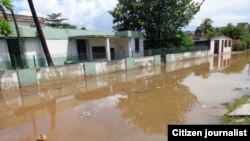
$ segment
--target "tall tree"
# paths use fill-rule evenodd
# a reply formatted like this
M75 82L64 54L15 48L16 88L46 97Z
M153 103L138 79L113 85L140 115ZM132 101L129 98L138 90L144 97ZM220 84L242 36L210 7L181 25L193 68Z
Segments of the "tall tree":
M76 26L74 25L72 25L68 23L67 23L63 21L69 20L65 18L61 18L62 14L63 13L54 13L47 15L47 17L45 18L45 22L46 26L54 28L58 28L69 29L76 29Z
M212 26L213 22L210 18L205 18L207 19L204 19L200 26L201 30L204 34L205 35L212 31L214 31L214 27Z
M6 14L5 7L6 9L8 8L12 5L11 4L9 0L0 0L0 10L1 10L3 14L4 20L2 18L0 21L0 27L1 33L0 34L5 35L3 36L8 37L12 32L12 30L9 24L8 19L7 12ZM8 38L6 38L6 41L9 52L12 68L17 68L16 59L17 58L14 53L14 51L12 45L12 41Z
M200 3L198 2L194 2L191 0L153 0L155 1L149 0L118 0L119 2L117 6L110 13L114 18L114 29L119 31L120 30L134 30L139 31L143 30L146 34L145 35L151 44L152 47L160 47L174 44L173 43L173 39L177 37L180 30L184 27L189 24L194 15L199 11L200 7L204 1L204 0Z
M31 10L32 15L36 26L39 37L43 48L46 59L49 66L54 66L51 56L49 52L45 38L40 24L35 10L34 5L32 0L28 0L29 6Z
M142 15L144 11L143 10L144 3L143 1L133 0L118 0L119 3L116 6L112 11L109 11L110 14L114 17L113 21L114 25L113 28L117 31L131 30L136 31L140 31L143 29L142 24L143 20L142 22L143 15Z
M24 59L22 46L20 33L17 22L13 9L13 5L11 4L10 0L1 0L3 4L6 8L6 9L10 11L13 18L16 31L17 35L18 43L18 52L20 53L17 53L21 56L17 56L15 57L19 60L16 61L19 61L21 66L21 68L25 68L25 64L24 61L25 63Z

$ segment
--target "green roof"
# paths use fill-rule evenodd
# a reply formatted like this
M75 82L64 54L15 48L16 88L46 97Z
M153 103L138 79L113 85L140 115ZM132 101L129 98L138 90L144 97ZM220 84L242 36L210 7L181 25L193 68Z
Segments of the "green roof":
M42 28L43 32L46 39L53 39L57 40L62 39L67 39L72 38L70 39L79 38L85 38L96 37L94 38L101 37L110 37L114 38L119 37L138 38L142 38L142 33L133 31L112 32L103 32L84 30L70 29L66 29L48 28ZM19 28L21 37L28 38L33 38L38 37L37 33L36 28L32 27L24 26L20 27ZM13 33L9 36L11 37L15 37L17 36L16 33L14 26L13 28Z

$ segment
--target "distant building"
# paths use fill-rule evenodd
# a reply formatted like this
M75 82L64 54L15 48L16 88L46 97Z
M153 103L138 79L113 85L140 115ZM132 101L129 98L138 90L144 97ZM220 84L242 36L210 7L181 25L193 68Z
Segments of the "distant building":
M206 39L194 40L195 45L195 49L198 50L209 50L209 54L211 55L216 54L231 53L232 52L232 48L234 43L232 39L228 37L224 36L216 36L209 39Z
M23 15L15 14L16 19L18 24L18 26L24 26L35 27L35 24L32 16ZM45 19L42 17L38 17L38 19L42 27L45 27ZM11 24L14 24L14 20L12 15L11 14L7 14L8 19ZM0 18L3 18L3 15L1 10L0 13Z
M210 53L212 54L216 54L231 53L232 49L232 44L233 46L232 40L231 38L224 36L217 36L210 39Z
M246 22L244 23L238 23L237 26L241 26L247 29L249 28L249 24Z

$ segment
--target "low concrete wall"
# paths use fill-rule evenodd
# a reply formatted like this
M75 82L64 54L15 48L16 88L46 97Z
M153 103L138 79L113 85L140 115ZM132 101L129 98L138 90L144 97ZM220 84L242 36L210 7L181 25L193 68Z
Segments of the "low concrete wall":
M113 72L122 71L126 70L125 60L123 59L124 60L117 61L103 62L99 62L95 63L96 67L96 74L101 74Z
M160 64L161 62L160 57L161 56L158 55L154 56L148 57L133 59L135 58L129 58L121 60L105 62L94 62L74 64L53 67L49 67L34 69L36 68L28 69L22 69L15 71L8 71L0 73L0 83L1 88L0 90L6 90L15 88L22 87L30 86L39 84L50 83L54 81L59 81L77 78L87 76L93 76L101 74L109 73L114 72L135 69L133 68L145 67L149 67L145 69L152 69L154 68L150 66L155 66Z
M7 90L12 89L19 88L19 84L17 75L17 71L1 71L0 74L0 90Z
M206 63L210 63L208 62L212 59L210 58L214 59L213 58L212 56L206 56L208 57L198 58L193 60L179 61L168 63L166 65L166 72L171 72L182 69L188 68L192 66L200 65Z
M77 78L85 75L84 70L83 63L78 63L80 64L74 64L61 66L53 67L44 68L40 68L36 70L37 72L37 78L39 83L47 83L53 81L63 80Z
M211 51L197 51L195 52L187 52L183 53L171 54L167 54L166 57L166 62L171 62L183 60L188 59L197 58L206 56L213 55L209 52Z
M135 61L135 67L145 67L154 66L154 56L152 56L148 57L138 58L134 59Z

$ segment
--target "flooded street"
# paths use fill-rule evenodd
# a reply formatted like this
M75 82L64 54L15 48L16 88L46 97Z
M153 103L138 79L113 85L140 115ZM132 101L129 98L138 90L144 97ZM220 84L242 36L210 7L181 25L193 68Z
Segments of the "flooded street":
M0 141L35 141L38 135L45 133L50 141L157 141L165 141L167 138L167 124L216 124L220 123L219 118L226 112L222 105L229 102L244 95L250 94L250 90L244 89L250 86L250 52L238 54L227 54L220 56L201 58L166 64L149 68L144 68L98 76L60 82L21 89L6 91L0 91ZM242 88L242 91L237 91L236 88Z

